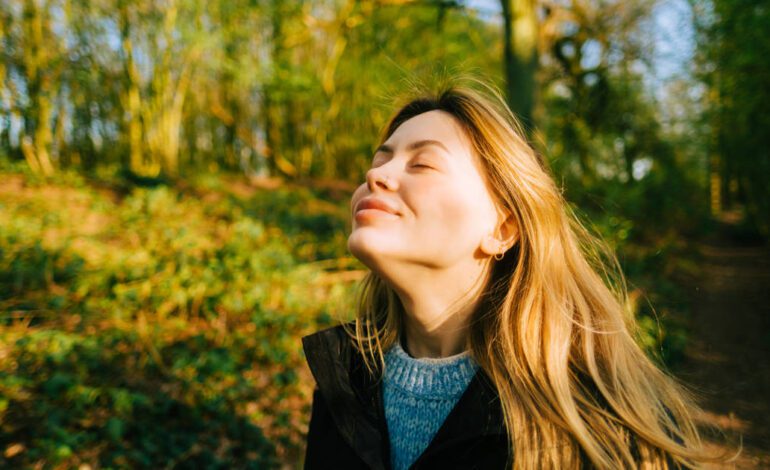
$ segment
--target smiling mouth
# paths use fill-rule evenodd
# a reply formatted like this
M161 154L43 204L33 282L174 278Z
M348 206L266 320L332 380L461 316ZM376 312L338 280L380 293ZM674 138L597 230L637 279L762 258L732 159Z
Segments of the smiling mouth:
M356 219L365 219L371 217L376 217L397 218L399 215L381 209L375 208L365 208L357 210L354 215Z

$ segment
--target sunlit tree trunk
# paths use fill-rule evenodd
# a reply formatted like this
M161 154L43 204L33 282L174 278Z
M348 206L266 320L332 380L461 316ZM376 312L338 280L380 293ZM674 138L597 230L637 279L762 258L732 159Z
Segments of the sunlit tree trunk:
M200 50L196 44L188 45L183 51L180 63L174 61L176 52L173 46L176 41L174 37L180 7L176 1L170 1L164 11L163 33L163 52L158 51L161 59L155 68L152 82L153 98L143 110L145 123L150 123L146 136L149 149L154 161L158 163L164 174L175 178L179 172L179 152L184 103L189 89L191 78ZM173 70L179 68L178 76L174 77Z
M23 57L27 81L27 91L31 104L29 115L32 129L26 128L21 143L23 153L30 167L34 172L45 175L50 175L54 173L54 168L50 158L50 154L52 139L51 125L52 103L51 95L55 72L53 68L51 46L44 41L52 36L50 20L46 5L41 7L35 0L28 0L24 2L23 17L24 40Z
M535 84L535 76L538 60L538 33L537 0L501 0L504 28L504 67L508 104L528 129L533 126L532 117L534 104Z
M281 9L281 2L274 1L271 6L271 24L272 28L271 41L271 58L272 76L263 88L263 117L266 146L264 152L267 158L267 167L272 175L281 174L291 176L296 175L296 168L283 154L283 143L282 128L283 114L280 109L285 104L285 100L281 100L276 97L276 92L281 86L281 70L286 66L283 24L284 20Z
M329 105L326 109L322 121L322 125L318 132L320 140L328 145L328 134L333 131L333 125L339 114L344 96L336 92L335 74L340 61L348 44L348 30L361 22L361 16L351 17L356 2L349 0L342 7L337 14L336 21L332 22L330 29L327 33L331 37L332 51L322 68L321 79L322 89ZM339 162L331 158L323 158L322 176L331 177L336 177L339 170Z
M59 163L59 167L63 167L68 156L66 155L67 151L65 132L65 128L67 125L68 115L66 98L63 93L60 93L57 105L57 111L53 135L55 154L56 159Z
M146 95L142 96L140 79L135 61L131 35L131 19L127 3L121 2L121 13L123 48L125 58L126 80L124 88L128 110L127 123L131 156L130 167L134 174L153 177L161 173L174 178L179 172L179 153L184 104L187 96L195 63L200 52L199 45L193 40L178 38L178 16L181 8L176 0L164 3L158 12L162 19L159 32L148 31L150 46L147 54L152 66L152 75Z
M126 127L129 149L129 172L138 175L145 175L146 171L143 155L143 138L142 133L140 79L134 57L134 50L131 35L131 21L128 8L127 0L119 1L119 8L121 39L124 58L124 94L123 98L126 109Z
M3 59L0 63L0 103L2 108L8 110L7 114L0 115L0 119L2 119L2 130L0 130L0 151L6 154L10 154L11 150L10 137L10 131L12 111L14 104L13 95L8 78L8 70ZM0 19L0 48L6 40L6 19L3 15Z
M225 128L225 141L223 147L223 162L225 167L232 169L238 168L239 158L237 154L238 142L238 127L241 119L240 104L235 95L235 78L230 70L226 70L222 75L220 85L224 103L226 107L227 115L227 119L223 119L222 122ZM229 45L225 47L227 60L235 62L236 58L233 50L233 46Z
M719 169L719 156L715 153L711 153L709 160L709 181L710 199L711 215L718 216L722 211L722 192L721 175Z

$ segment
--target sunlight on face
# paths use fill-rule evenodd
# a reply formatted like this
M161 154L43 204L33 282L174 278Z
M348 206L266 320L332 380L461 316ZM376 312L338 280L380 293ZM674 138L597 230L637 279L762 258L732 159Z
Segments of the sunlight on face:
M473 262L481 256L478 250L481 240L493 231L496 220L496 212L489 192L483 180L468 136L454 117L443 111L435 110L418 115L403 123L376 152L364 183L355 190L351 202L353 217L352 231L348 239L348 247L351 253L374 270L393 262L406 263L440 269ZM391 212L373 209L355 212L362 200L379 202L389 207Z

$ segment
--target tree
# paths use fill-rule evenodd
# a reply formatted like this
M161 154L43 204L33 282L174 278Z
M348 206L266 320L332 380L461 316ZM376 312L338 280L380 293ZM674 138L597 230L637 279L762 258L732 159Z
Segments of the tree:
M30 167L34 172L48 176L54 172L54 166L50 156L52 141L51 121L57 81L61 73L61 58L60 43L55 41L51 44L47 38L54 37L52 29L52 20L50 12L52 5L48 2L39 5L37 0L25 0L23 5L22 20L21 67L24 72L29 103L24 113L25 123L25 134L21 140L22 151Z
M519 116L525 127L532 127L532 123L535 92L535 76L538 65L538 55L539 21L537 17L538 2L534 0L501 0L503 23L504 61L507 97L511 108Z
M770 65L767 60L770 49L770 40L766 32L766 26L770 20L770 4L769 0L749 1L693 1L698 23L700 76L710 91L704 95L711 129L711 188L715 213L734 208L741 204L745 206L749 220L765 237L770 236L770 136L766 130L770 124L770 94L767 84L770 79Z

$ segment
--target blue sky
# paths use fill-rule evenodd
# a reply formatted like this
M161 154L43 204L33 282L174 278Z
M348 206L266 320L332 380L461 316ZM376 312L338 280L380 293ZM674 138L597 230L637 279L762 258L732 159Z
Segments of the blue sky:
M654 57L657 79L663 81L669 80L677 75L688 72L689 65L692 61L695 47L694 29L692 19L691 10L686 0L660 0L653 12L655 53Z

